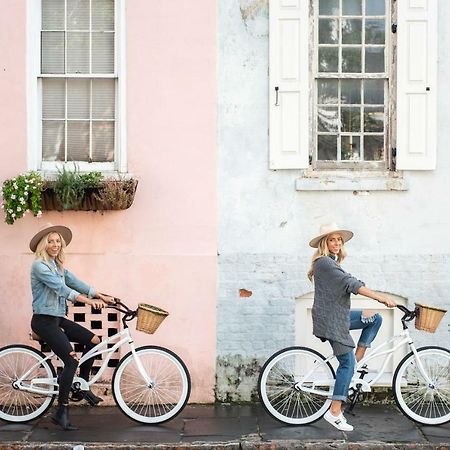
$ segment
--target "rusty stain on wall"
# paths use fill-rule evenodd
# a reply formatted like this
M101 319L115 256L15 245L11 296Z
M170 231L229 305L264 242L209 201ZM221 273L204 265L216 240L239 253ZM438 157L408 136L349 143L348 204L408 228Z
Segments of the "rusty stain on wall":
M266 36L268 29L268 23L269 7L268 0L240 0L240 11L243 22L248 32L255 36Z

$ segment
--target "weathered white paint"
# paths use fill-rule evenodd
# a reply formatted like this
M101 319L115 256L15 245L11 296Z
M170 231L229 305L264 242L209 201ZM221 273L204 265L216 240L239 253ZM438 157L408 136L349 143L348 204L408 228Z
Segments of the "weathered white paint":
M450 203L447 199L450 188L450 154L446 145L450 140L450 126L446 115L450 108L450 36L446 30L450 17L450 2L439 0L438 47L438 104L437 165L434 171L404 172L406 190L372 191L296 191L296 181L302 174L296 170L269 170L268 106L268 34L267 1L224 0L218 2L219 146L219 274L217 327L218 337L217 397L232 399L250 399L256 386L257 366L276 350L295 341L295 299L311 292L312 288L306 276L312 252L307 243L317 232L321 223L334 221L355 231L355 236L348 246L349 256L344 265L346 269L366 282L370 288L391 293L408 300L411 306L417 301L449 307L450 278L448 272L450 261ZM448 340L450 314L446 315L437 334L414 332L418 342L439 344ZM241 287L253 292L251 297L238 297ZM243 14L244 3L246 8L254 6L251 18ZM227 374L232 372L238 375L231 384ZM253 383L248 383L248 376L253 377Z

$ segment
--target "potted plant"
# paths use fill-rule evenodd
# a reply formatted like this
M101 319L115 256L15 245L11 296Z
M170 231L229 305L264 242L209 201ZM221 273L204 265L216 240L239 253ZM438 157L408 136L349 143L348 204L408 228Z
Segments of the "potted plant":
M40 216L43 211L56 210L60 211L69 210L94 211L121 210L129 208L133 203L138 181L124 177L112 178L106 178L99 172L80 173L77 167L72 171L67 170L63 167L54 180L45 180L38 172L30 172L4 181L2 190L3 198L3 207L6 223L12 224L30 210L34 216Z
M28 211L32 212L34 216L39 216L42 214L41 203L41 195L43 183L42 177L36 172L29 172L4 181L2 188L3 203L1 207L4 211L6 224L12 224L18 219L24 216Z

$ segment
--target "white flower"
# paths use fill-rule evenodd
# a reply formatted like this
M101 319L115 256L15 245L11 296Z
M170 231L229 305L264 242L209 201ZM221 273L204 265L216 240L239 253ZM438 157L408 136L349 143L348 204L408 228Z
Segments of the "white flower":
M13 209L8 209L8 213L10 213L10 214L14 212Z
M13 185L14 189L16 189L17 191L18 187L18 186L15 182Z
M42 216L42 211L38 211L36 217L39 218Z
M12 200L15 200L16 199L16 195L14 194L12 194L11 197Z
M19 205L17 208L17 212L23 211L22 210L20 206Z
M17 214L13 213L11 215L13 218L17 216L15 215Z

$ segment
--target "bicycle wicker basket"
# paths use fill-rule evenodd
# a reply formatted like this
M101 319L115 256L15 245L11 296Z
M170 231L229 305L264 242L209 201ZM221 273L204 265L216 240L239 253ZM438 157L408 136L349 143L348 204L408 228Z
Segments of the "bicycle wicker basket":
M447 311L444 309L422 304L417 303L415 304L418 309L418 314L415 320L415 328L424 331L434 333L438 327L441 320Z
M160 308L144 303L139 303L138 306L137 319L136 328L138 331L142 331L149 334L153 334L157 329L162 322L169 314L168 312Z

